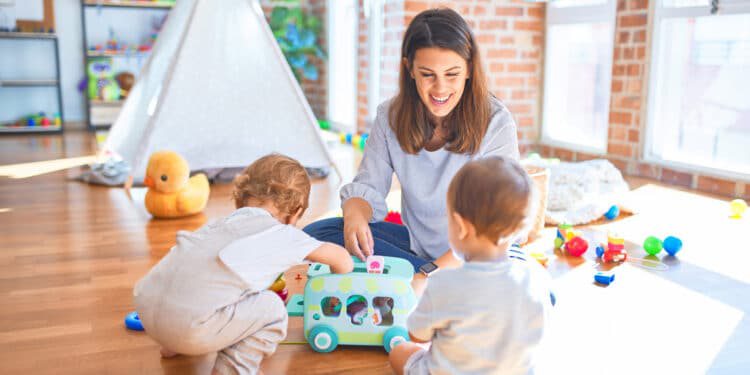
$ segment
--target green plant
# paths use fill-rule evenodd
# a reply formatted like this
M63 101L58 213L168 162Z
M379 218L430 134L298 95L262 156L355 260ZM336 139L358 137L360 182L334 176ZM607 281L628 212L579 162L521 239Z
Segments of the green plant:
M314 81L318 79L318 70L314 63L312 57L326 59L326 55L318 43L318 36L322 26L319 18L305 13L299 6L299 2L290 1L288 5L281 5L273 8L270 18L270 27L285 57L298 81L303 77Z

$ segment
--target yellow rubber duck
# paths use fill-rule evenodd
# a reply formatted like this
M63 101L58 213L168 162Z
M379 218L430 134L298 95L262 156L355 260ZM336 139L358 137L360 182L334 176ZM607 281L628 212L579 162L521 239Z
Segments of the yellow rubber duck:
M198 174L189 178L189 169L187 161L174 151L160 151L152 154L148 163L144 183L148 188L145 198L146 209L156 218L177 218L191 215L201 212L206 206L210 191L208 179L204 174Z

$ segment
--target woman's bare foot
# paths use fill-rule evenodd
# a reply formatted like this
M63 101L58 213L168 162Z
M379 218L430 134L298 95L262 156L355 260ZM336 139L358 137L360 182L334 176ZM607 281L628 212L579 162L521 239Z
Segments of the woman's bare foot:
M160 350L160 355L161 353L162 358L171 358L179 354L168 350L167 349L162 347Z

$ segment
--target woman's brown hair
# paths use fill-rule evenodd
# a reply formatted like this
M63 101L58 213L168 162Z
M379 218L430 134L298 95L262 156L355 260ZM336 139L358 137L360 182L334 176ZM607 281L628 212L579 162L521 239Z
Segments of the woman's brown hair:
M308 207L311 185L309 177L303 166L295 159L279 154L270 154L260 158L247 167L244 171L236 176L234 180L233 199L237 208L245 207L253 201L259 205L271 201L279 211L286 215L293 215L301 208L303 213Z
M487 129L491 113L490 96L474 36L464 19L452 9L442 8L423 11L414 18L406 30L403 41L401 55L402 61L399 80L399 92L391 104L389 112L389 123L405 153L414 154L422 150L424 146L433 136L434 128L429 119L429 110L420 99L414 80L410 74L417 49L435 47L454 51L466 60L468 68L468 77L464 91L457 105L446 118L445 124L449 132L446 148L450 152L473 154L477 152Z

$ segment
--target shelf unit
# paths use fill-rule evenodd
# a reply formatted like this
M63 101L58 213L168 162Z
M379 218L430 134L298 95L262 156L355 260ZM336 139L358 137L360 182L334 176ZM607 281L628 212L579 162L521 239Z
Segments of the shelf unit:
M50 133L59 133L63 131L64 118L62 100L62 93L60 77L60 68L58 39L56 34L50 33L12 32L0 32L0 40L35 40L50 41L54 47L55 70L55 77L52 79L8 79L0 78L0 90L24 88L28 88L51 87L55 89L57 100L57 111L60 115L61 125L13 126L14 121L8 123L0 124L0 134Z
M145 0L82 0L82 18L84 54L84 71L88 72L89 63L94 59L98 58L129 59L134 58L140 60L144 60L149 56L151 51L95 51L89 50L89 35L87 21L87 9L95 8L119 9L132 9L148 11L168 11L173 7L174 3ZM88 98L88 90L86 90L86 105L87 123L90 130L99 130L108 129L121 110L124 100L117 100L111 101ZM137 76L139 72L132 72Z

